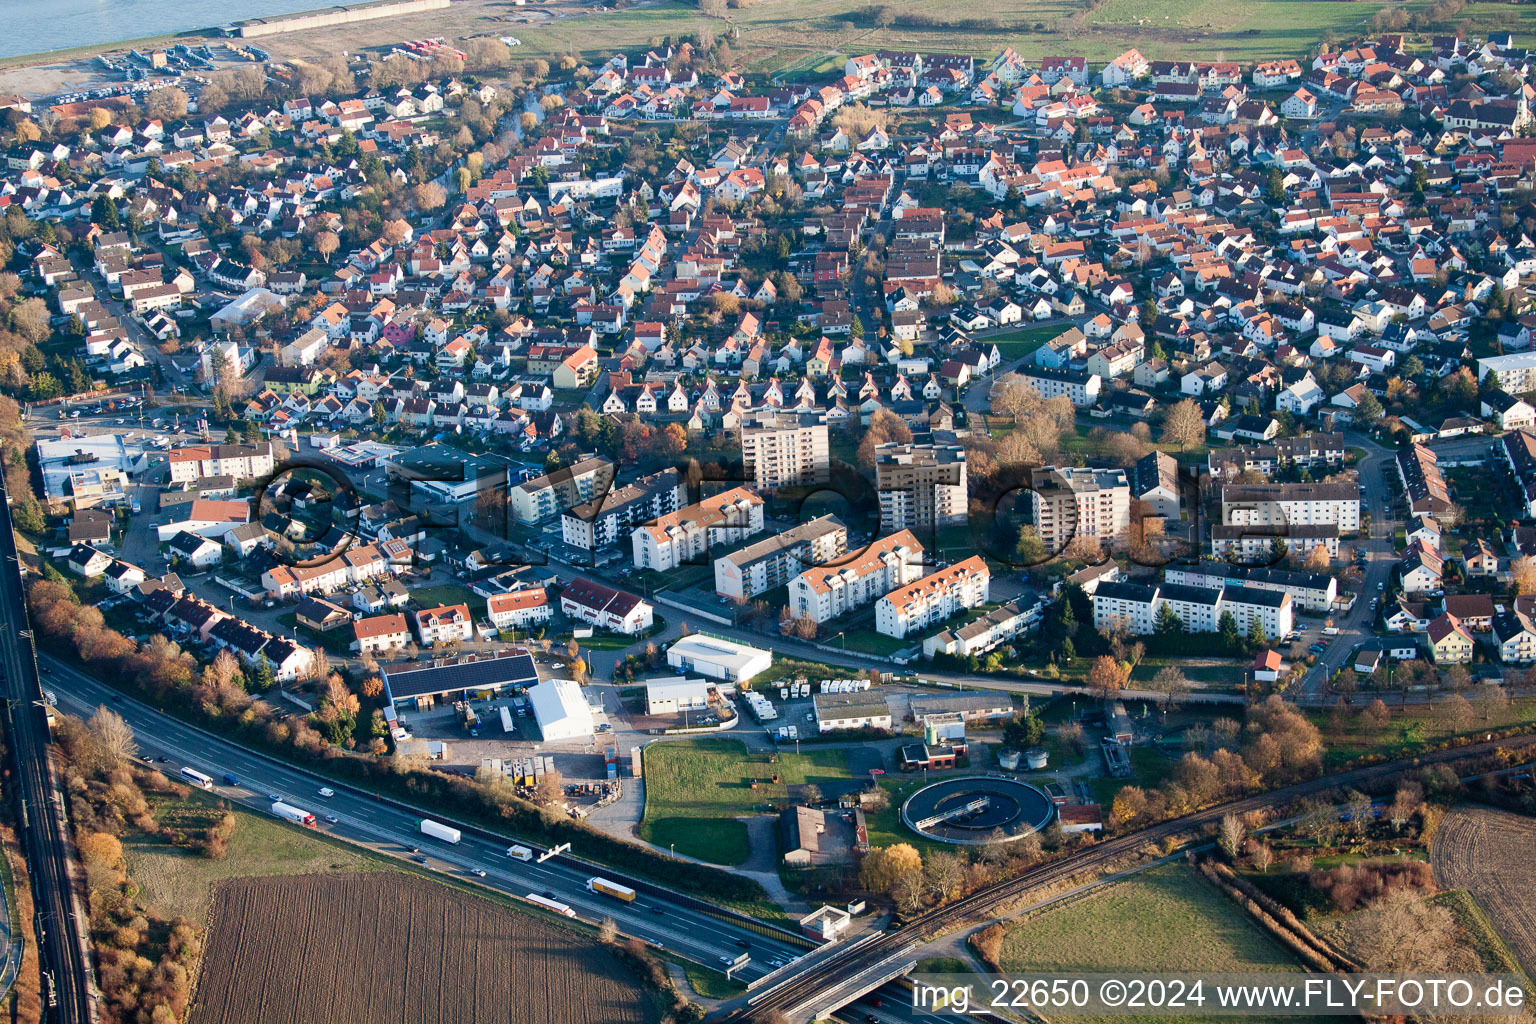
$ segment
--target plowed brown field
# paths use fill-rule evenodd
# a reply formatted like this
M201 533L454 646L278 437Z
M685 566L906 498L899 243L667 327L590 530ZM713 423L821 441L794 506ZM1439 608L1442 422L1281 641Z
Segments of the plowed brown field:
M208 944L190 1018L191 1024L332 1024L343 1021L394 1024L641 1024L647 1017L635 975L595 941L453 889L389 872L375 874L254 878L225 881L216 887Z
M1477 806L1453 808L1446 814L1434 838L1431 855L1436 881L1444 889L1467 889L1485 909L1498 931L1529 976L1536 977L1536 921L1532 912L1536 892L1536 820L1502 810Z

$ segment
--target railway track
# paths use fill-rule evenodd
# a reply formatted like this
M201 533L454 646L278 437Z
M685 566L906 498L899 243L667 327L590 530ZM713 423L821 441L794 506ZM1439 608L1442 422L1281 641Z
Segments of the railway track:
M1356 769L1284 787L1220 804L1107 840L1064 860L1048 862L919 916L906 925L849 951L849 955L832 957L770 989L759 992L746 1004L717 1019L723 1024L745 1024L761 1014L799 1007L838 984L845 976L897 950L971 918L982 918L1036 889L1102 867L1146 845L1197 831L1232 813L1240 814L1286 804L1338 788L1364 789L1400 776L1405 771L1484 755L1500 749L1536 750L1536 735L1474 744Z

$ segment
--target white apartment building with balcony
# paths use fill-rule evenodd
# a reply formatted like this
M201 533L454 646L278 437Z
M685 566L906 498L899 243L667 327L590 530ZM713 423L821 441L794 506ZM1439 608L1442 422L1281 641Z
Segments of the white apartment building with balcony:
M873 602L891 591L917 580L923 575L923 546L910 531L904 530L877 540L858 552L836 560L833 564L807 568L792 579L789 585L789 607L792 615L821 623L854 608Z
M1120 627L1133 634L1147 634L1154 631L1164 605L1177 615L1187 632L1212 632L1218 630L1223 613L1231 612L1240 633L1246 635L1257 619L1268 637L1279 637L1291 632L1293 625L1293 601L1288 593L1231 585L1215 588L1163 583L1152 585L1118 582L1100 583L1092 595L1095 629L1111 630Z
M1221 488L1222 525L1264 526L1284 524L1309 526L1334 524L1342 534L1360 530L1359 487L1358 483L1272 483L1226 485Z
M1059 553L1076 536L1091 536L1109 542L1123 535L1130 524L1131 490L1125 471L1118 469L1067 467L1043 467L1032 471L1030 498L1033 521L1038 534L1048 552Z
M964 610L973 608L989 600L990 572L983 557L973 556L888 593L876 603L876 630L886 635L901 639L912 632L943 621Z
M965 449L958 445L886 443L876 447L875 466L881 513L881 525L884 530L925 529L964 524L968 521L968 492Z
M759 491L772 491L786 486L825 483L830 477L830 451L826 412L817 410L803 411L785 411L769 408L747 414L742 420L740 432L744 472Z
M829 564L847 552L847 526L828 514L713 560L716 592L721 596L744 601L786 584L803 570L819 565Z
M744 487L737 487L638 526L631 535L635 568L665 571L704 557L712 545L730 544L760 532L764 529L764 503L761 497Z

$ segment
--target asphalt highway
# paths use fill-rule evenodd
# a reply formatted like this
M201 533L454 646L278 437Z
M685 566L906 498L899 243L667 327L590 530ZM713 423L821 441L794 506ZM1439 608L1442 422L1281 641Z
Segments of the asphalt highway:
M418 824L425 815L270 758L204 732L121 694L58 660L45 656L43 685L55 694L61 712L88 718L100 706L110 707L132 725L141 755L170 777L179 778L180 767L191 767L213 778L215 794L247 809L269 815L274 796L316 814L319 829L336 838L403 860L422 855L429 870L516 897L545 893L572 908L580 919L594 923L611 916L621 932L720 971L726 966L722 961L748 952L753 959L734 976L750 981L803 954L802 947L694 909L692 899L559 854L544 863L519 861L505 855L509 845L526 843L464 828L461 842L453 845L421 834ZM586 890L586 881L597 874L636 888L638 895L633 904ZM334 798L320 797L320 788L334 789ZM226 772L237 779L235 786L222 783Z

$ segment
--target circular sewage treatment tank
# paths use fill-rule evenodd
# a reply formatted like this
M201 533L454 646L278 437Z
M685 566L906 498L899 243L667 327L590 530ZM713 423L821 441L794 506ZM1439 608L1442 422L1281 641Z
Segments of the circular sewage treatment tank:
M995 841L1000 832L1003 841L1012 841L1044 828L1052 819L1054 808L1049 798L1034 786L1009 778L976 776L943 780L924 787L907 799L901 811L904 824L919 834L937 841L961 845L979 845Z

